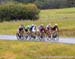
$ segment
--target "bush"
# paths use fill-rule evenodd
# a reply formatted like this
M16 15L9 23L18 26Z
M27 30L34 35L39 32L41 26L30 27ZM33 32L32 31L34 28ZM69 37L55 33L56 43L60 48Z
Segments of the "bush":
M32 20L38 19L39 15L37 14L39 14L39 10L35 4L23 4L17 3L19 4L10 4L0 5L0 18L1 20L0 21L5 21L3 20L8 21L13 20L17 20L20 19L18 20L25 19L23 20L32 19L30 20L34 19Z

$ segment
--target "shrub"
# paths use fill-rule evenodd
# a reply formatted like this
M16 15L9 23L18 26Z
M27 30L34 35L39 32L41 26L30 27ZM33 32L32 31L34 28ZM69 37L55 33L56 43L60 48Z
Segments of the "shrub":
M0 18L1 20L0 21L5 21L3 20L7 21L14 20L19 20L24 19L22 20L32 19L30 20L34 19L33 20L40 18L39 17L38 18L39 14L40 11L35 4L23 4L20 3L16 4L10 4L0 5Z

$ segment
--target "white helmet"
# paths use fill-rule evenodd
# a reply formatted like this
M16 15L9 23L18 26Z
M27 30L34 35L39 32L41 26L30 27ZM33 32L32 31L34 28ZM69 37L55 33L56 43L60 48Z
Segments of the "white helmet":
M34 24L31 25L34 26Z
M51 26L51 24L47 24L50 26Z
M58 24L54 24L57 26L58 26Z
M51 26L51 24L48 24L47 27Z

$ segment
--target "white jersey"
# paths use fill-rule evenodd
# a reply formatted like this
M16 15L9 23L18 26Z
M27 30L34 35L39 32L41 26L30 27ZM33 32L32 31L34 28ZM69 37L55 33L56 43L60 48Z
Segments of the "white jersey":
M36 28L35 25L32 29L32 32L36 32Z

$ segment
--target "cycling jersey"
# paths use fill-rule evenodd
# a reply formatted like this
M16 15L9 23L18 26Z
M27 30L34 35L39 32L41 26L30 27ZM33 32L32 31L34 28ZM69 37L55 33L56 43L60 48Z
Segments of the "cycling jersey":
M57 28L58 30L58 26L55 26L51 29L55 31Z
M39 28L40 32L45 32L45 28L41 26Z

